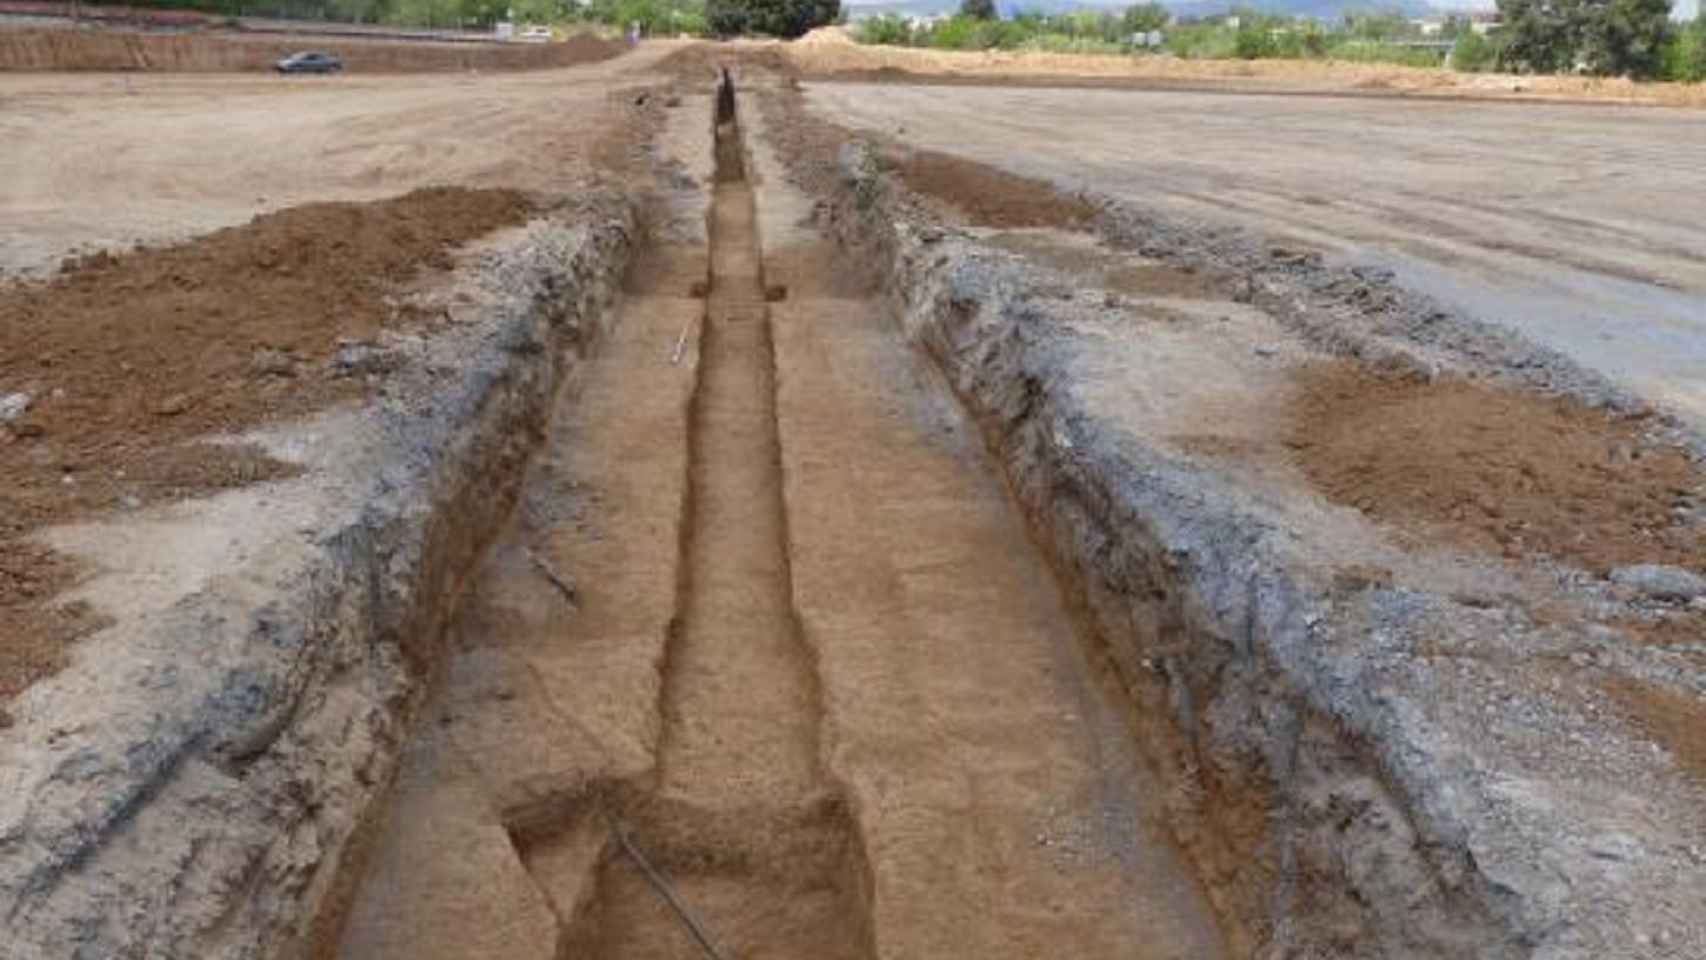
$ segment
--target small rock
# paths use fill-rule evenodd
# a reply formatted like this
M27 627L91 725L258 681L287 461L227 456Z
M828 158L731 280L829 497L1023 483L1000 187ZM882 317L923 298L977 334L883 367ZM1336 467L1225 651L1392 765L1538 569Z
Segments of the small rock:
M43 436L46 431L41 423L33 421L24 421L9 425L11 434L17 438L26 439L34 439Z
M177 416L189 409L190 399L187 394L180 393L170 396L153 407L153 413L159 416Z
M682 101L680 97L675 95L669 95L664 101L664 106L667 108L675 108L680 106Z
M361 374L372 374L389 372L397 367L400 359L395 353L382 349L373 343L360 341L351 341L340 344L331 363L333 373L338 376L349 376Z
M1587 852L1595 858L1614 862L1629 862L1640 859L1643 851L1639 842L1635 837L1620 832L1611 832L1590 840L1587 846Z
M0 395L0 423L9 423L21 416L29 409L33 398L27 393L18 392Z
M1653 599L1665 601L1688 602L1706 595L1706 579L1680 567L1655 564L1640 564L1615 568L1610 574L1610 580L1614 583L1629 587Z
M1259 345L1253 348L1253 351L1256 356L1265 358L1275 356L1278 352L1275 347L1268 345Z
M255 375L262 376L292 377L297 373L294 359L286 351L263 347L255 352L251 359L250 369Z

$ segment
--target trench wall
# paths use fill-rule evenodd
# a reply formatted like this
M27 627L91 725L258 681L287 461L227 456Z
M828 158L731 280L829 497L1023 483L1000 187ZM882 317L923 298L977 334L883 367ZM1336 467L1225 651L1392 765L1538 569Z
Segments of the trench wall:
M1428 795L1452 777L1426 756L1393 757L1415 745L1394 732L1402 706L1356 686L1362 665L1332 659L1339 640L1328 597L1289 564L1268 529L1195 469L1179 465L1089 409L1073 391L1072 346L1062 342L1045 297L1034 297L994 259L979 257L974 244L932 225L856 143L840 153L840 190L822 215L839 240L883 280L904 332L932 357L974 417L1078 612L1083 635L1129 695L1135 725L1167 790L1170 824L1197 867L1237 956L1502 957L1528 953L1500 890L1478 871L1451 814Z
M514 503L523 467L540 438L552 399L606 325L637 230L627 199L596 194L527 227L516 241L487 254L483 268L501 294L465 325L465 339L419 374L438 385L421 409L375 404L360 413L365 429L380 438L382 466L356 477L320 480L329 489L347 480L357 492L308 537L306 549L280 551L226 576L149 622L125 623L84 644L122 643L135 656L105 673L87 658L29 690L17 706L21 722L0 735L0 914L8 960L133 957L300 958L327 954L414 716L441 658L441 636L469 570Z

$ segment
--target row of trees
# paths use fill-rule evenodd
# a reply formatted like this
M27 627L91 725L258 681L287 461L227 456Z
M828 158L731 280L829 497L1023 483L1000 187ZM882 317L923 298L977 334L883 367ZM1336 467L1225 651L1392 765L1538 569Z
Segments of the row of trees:
M1329 57L1431 65L1447 62L1458 69L1474 71L1494 69L1533 73L1575 72L1695 81L1706 79L1706 18L1683 26L1670 22L1670 0L1497 0L1503 23L1489 35L1472 30L1467 20L1448 17L1438 31L1423 37L1413 20L1398 12L1349 13L1336 24L1234 8L1232 17L1177 24L1162 4L1150 1L1115 13L1081 13L1049 16L1021 13L1002 21L993 0L962 0L959 16L916 29L897 18L862 25L861 40L949 48L1121 49L1133 35L1166 28L1168 49L1177 55L1203 58L1236 57L1247 59Z
M349 22L485 29L508 17L524 23L599 23L626 28L637 23L645 33L738 35L753 33L792 38L840 18L840 0L122 0L127 5L192 10L223 16L257 16ZM84 0L89 4L117 3L121 0Z

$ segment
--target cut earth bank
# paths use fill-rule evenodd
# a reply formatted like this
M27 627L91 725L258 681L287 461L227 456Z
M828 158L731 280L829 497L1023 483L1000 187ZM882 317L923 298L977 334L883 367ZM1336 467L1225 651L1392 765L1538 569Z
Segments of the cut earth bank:
M1685 956L1706 950L1699 912L1706 887L1700 730L1705 722L1700 436L1590 371L1394 284L1388 274L1328 267L1317 256L1232 231L1187 225L1100 194L1074 194L893 140L849 135L789 84L768 101L781 150L821 201L816 219L883 282L907 338L924 345L975 417L1106 661L1130 694L1143 738L1170 784L1172 821L1229 930L1264 956Z

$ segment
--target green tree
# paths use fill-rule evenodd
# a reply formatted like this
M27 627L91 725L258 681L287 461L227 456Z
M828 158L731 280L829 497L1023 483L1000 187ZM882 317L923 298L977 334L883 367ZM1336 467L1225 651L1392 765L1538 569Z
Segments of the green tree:
M1688 24L1674 31L1665 45L1661 58L1660 76L1664 79L1686 82L1699 82L1706 79L1706 17L1698 17Z
M979 20L995 20L998 16L997 10L994 0L962 0L959 11L961 16Z
M1165 27L1170 19L1170 13L1162 3L1152 1L1126 8L1121 18L1122 29L1127 33L1145 33Z
M1670 32L1670 0L1610 0L1604 3L1582 5L1594 13L1584 23L1579 57L1589 72L1604 75L1627 75L1640 78L1654 77L1659 69L1666 40Z
M705 19L709 30L717 35L762 34L785 38L795 38L813 29L836 22L841 14L840 0L706 0Z
M1498 0L1506 42L1502 56L1503 65L1532 72L1559 72L1580 69L1599 75L1628 75L1642 79L1658 73L1669 31L1669 0Z

